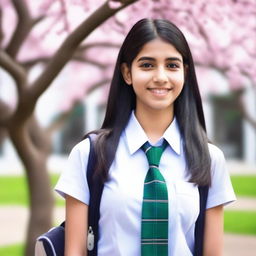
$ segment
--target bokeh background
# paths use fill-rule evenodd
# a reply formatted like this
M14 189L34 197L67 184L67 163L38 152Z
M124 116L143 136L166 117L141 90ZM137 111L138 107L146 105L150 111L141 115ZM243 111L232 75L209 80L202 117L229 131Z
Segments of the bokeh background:
M65 165L71 148L89 131L100 127L105 109L107 95L118 50L127 32L136 21L144 17L165 18L175 23L184 33L192 50L205 113L208 133L210 140L222 149L227 159L227 164L238 199L235 203L225 208L225 255L255 255L256 249L256 62L256 2L252 0L117 0L113 1L93 0L0 0L0 7L0 227L0 255L33 255L34 238L44 232L52 225L58 225L64 218L64 202L54 194L52 189Z

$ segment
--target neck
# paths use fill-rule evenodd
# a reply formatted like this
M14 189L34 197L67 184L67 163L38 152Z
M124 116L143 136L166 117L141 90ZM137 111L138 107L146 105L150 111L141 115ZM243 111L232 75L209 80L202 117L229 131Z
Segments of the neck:
M135 115L138 121L144 130L150 142L153 143L157 142L163 135L166 130L173 120L174 117L173 108L170 112L170 109L166 110L161 110L141 111L137 109L135 111Z

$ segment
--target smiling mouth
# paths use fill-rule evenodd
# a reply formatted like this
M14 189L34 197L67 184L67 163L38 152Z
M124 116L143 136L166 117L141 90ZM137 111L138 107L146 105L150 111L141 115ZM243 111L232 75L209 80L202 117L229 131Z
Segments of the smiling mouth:
M156 95L166 95L169 91L173 90L170 88L148 88L149 91Z

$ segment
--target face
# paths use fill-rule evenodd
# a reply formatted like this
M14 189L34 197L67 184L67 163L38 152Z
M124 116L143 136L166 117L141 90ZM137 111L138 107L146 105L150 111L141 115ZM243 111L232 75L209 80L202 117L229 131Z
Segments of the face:
M174 102L179 95L183 87L184 81L184 67L182 55L179 53L173 45L160 39L156 39L146 43L142 49L133 61L130 69L124 62L122 65L122 71L124 79L128 85L132 86L136 95L136 111L161 110L173 111L173 106Z

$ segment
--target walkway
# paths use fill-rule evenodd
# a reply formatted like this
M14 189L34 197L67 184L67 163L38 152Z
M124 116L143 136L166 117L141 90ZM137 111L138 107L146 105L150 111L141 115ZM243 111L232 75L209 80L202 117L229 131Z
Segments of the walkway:
M256 199L254 198L252 198L240 197L236 199L238 200L226 206L225 209L232 210L237 210L252 211L256 211Z
M26 228L27 226L29 214L27 207L17 206L10 205L12 206L0 206L0 246L11 245L11 244L20 243L24 241L25 239ZM54 219L56 223L60 223L64 219L65 215L64 208L62 207L58 207L54 212Z

